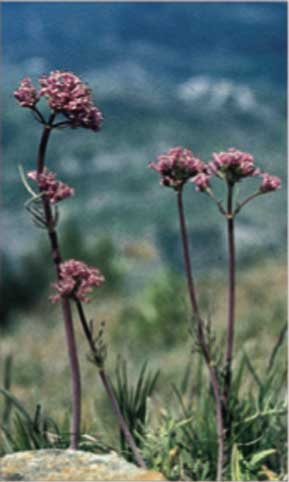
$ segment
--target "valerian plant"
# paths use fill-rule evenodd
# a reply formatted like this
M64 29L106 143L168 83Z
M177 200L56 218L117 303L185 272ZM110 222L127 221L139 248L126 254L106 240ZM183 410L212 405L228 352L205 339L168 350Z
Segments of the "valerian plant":
M100 377L111 403L122 432L138 464L144 468L145 464L125 421L120 409L111 383L104 366L106 354L106 348L103 338L103 326L96 337L93 332L93 324L88 322L82 305L90 301L89 294L93 289L101 286L104 281L104 276L97 268L88 266L82 261L73 259L64 260L61 252L57 229L58 217L58 204L74 194L74 189L57 179L56 174L50 171L46 165L46 153L49 139L53 130L61 128L84 128L98 133L103 120L103 115L93 101L91 92L87 85L77 76L70 72L56 70L39 78L39 89L33 85L30 78L23 79L14 95L20 106L27 108L32 112L35 118L43 127L35 170L28 173L27 178L37 183L38 193L34 192L21 169L21 173L24 184L32 196L26 204L27 209L32 215L34 223L47 231L51 248L51 256L56 270L57 280L53 285L55 292L51 297L51 302L60 302L62 307L71 372L72 390L72 416L71 425L70 448L77 449L80 434L81 412L81 382L75 335L74 331L71 302L75 303L82 327L90 348L90 360L97 366ZM46 101L47 118L39 107L41 99Z
M196 333L196 343L206 363L215 404L218 447L217 467L216 480L221 481L224 475L224 467L230 457L231 446L230 442L233 419L230 409L230 392L232 376L232 368L235 320L235 294L236 290L235 273L235 236L234 229L235 219L237 215L245 205L257 197L267 193L275 191L280 188L280 179L260 170L255 164L255 160L251 154L232 148L225 152L213 153L213 160L207 163L200 160L188 149L176 146L157 158L157 163L151 162L148 166L161 175L161 185L171 188L175 191L178 211L185 269L189 296L191 304L194 333ZM226 220L228 241L228 268L229 274L227 335L223 367L218 367L218 361L215 354L211 348L211 342L207 324L199 309L192 269L183 199L184 188L188 181L193 182L197 191L208 195L216 204L219 210ZM260 176L262 180L257 190L241 201L235 200L235 191L236 185L246 178ZM224 185L226 193L226 203L216 197L211 182L215 178L219 179Z

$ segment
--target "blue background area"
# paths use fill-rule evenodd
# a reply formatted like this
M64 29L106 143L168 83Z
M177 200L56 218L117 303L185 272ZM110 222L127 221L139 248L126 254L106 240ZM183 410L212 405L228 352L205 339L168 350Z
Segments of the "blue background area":
M3 55L4 61L20 62L32 56L45 57L50 69L59 64L62 68L83 71L113 62L136 59L143 62L149 69L176 78L186 77L193 72L223 76L224 72L236 79L244 78L270 81L285 86L286 78L286 5L273 3L197 3L107 3L44 3L27 3L22 4L16 3L4 4L3 43ZM202 57L201 66L197 63Z
M56 133L49 150L51 168L59 172L63 179L76 188L77 196L63 207L63 219L80 218L86 233L107 232L120 242L130 239L146 238L160 246L165 246L168 256L173 252L178 233L172 192L159 188L157 176L147 169L147 164L162 152L175 145L185 145L205 160L209 160L212 152L233 146L252 152L261 168L282 177L283 190L274 195L256 201L254 209L244 210L239 223L239 251L269 254L282 252L286 238L285 188L286 182L286 85L287 59L286 46L286 3L239 2L225 3L68 3L10 3L3 4L4 126L4 172L6 180L4 191L4 229L12 243L6 242L12 252L30 250L29 239L36 234L27 229L27 215L20 210L26 195L19 182L16 166L21 161L27 169L33 168L40 130L27 111L16 106L12 93L23 76L31 76L34 81L43 73L56 69L73 70L91 85L96 102L104 113L105 119L102 131L96 135L82 130ZM214 208L204 196L197 195L191 186L186 193L186 204L193 214L189 218L189 226L194 232L194 241L209 262L222 260L223 226Z

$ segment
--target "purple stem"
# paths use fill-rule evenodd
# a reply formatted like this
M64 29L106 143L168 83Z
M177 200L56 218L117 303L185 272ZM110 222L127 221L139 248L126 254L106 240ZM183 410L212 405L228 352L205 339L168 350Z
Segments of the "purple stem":
M184 262L187 278L188 289L191 303L193 312L199 320L199 311L195 291L193 278L191 264L190 259L188 239L184 211L183 202L182 189L177 191L177 197L179 217L180 222L181 234L183 248Z
M205 339L203 328L203 322L200 315L195 291L190 260L188 238L183 205L182 189L176 191L182 242L183 248L184 262L187 279L188 289L193 313L197 322L197 331L199 344L208 368L211 385L215 401L216 409L216 419L218 443L217 475L216 480L221 482L224 462L224 431L222 407L222 401L220 391L219 383L215 367L212 362L209 348Z
M74 331L73 324L70 301L66 298L62 298L62 307L65 324L66 337L67 341L69 356L72 380L72 413L70 443L70 448L76 450L77 450L80 431L81 409L81 384L80 373L75 336Z
M61 302L65 327L72 381L72 417L71 424L70 449L77 449L80 430L81 408L81 387L80 374L74 330L70 302L67 298L62 298ZM57 274L59 280L59 267L62 260L57 234L54 227L51 207L48 197L42 196L45 219L51 246L51 251L53 260ZM43 131L39 147L37 165L37 174L41 174L45 165L45 157L47 146L51 131L51 125L55 116L53 113L50 117L48 125L46 125Z
M228 184L227 216L228 249L229 255L229 286L228 309L227 339L226 347L225 362L224 390L223 394L224 396L225 407L228 405L231 382L231 368L233 352L234 338L235 308L235 254L234 231L233 195L233 185Z
M102 365L99 369L99 374L105 389L110 400L113 408L114 413L118 421L121 430L127 442L131 449L135 459L136 463L142 468L146 468L145 463L140 453L132 435L121 412L118 402L115 396L114 391L109 378L105 371ZM92 334L87 322L85 314L81 303L79 300L75 299L76 304L80 320L86 337L92 353L96 359L97 355L94 343Z

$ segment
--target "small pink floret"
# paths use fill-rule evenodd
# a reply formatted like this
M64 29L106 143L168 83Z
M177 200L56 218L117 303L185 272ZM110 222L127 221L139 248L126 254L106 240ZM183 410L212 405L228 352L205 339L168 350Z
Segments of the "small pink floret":
M60 280L52 286L56 289L56 294L51 297L51 302L57 302L63 297L74 297L83 302L87 302L91 301L86 295L91 292L94 287L100 287L105 280L98 268L90 267L85 263L74 259L71 259L60 264Z
M18 89L14 91L14 96L19 103L22 107L29 107L31 108L35 106L39 99L39 94L38 94L36 89L35 88L31 83L31 79L29 78L24 78L20 83L20 84Z
M157 172L161 175L161 184L176 189L180 189L188 180L199 173L203 172L205 168L205 164L199 159L188 149L180 147L174 147L167 152L159 156L156 163L150 162L149 167Z
M279 177L270 175L269 173L263 173L262 175L263 181L262 179L262 184L260 189L262 193L264 193L274 191L281 187L281 181Z
M27 177L30 179L35 180L33 181L37 181L37 171L35 170L36 171L31 171L27 173Z
M203 172L204 173L200 173L192 179L192 181L196 186L196 191L204 192L205 191L210 187L210 181L209 183L210 177L210 175Z
M37 182L40 190L47 196L52 204L55 204L73 195L74 195L74 189L63 183L64 182L56 180L56 174L49 171L46 167L42 173L38 175L36 171L30 171L27 175L27 177Z

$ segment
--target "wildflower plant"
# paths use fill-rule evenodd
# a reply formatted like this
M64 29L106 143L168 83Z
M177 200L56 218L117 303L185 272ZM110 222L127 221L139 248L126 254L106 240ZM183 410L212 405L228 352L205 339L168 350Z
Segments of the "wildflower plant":
M74 194L74 189L57 179L56 174L51 172L46 165L46 153L49 139L53 130L61 128L84 128L98 133L104 117L98 107L94 104L89 87L77 76L71 72L56 70L47 75L40 76L38 89L33 85L30 78L23 79L14 95L20 106L30 109L36 119L43 127L42 134L39 145L36 169L28 173L26 178L22 168L20 172L24 185L32 196L26 204L35 224L47 230L51 248L51 255L56 270L57 280L53 285L55 292L51 297L51 302L60 302L62 306L71 371L72 389L72 410L70 448L77 449L80 435L81 409L81 381L72 313L72 301L76 306L79 318L91 352L90 358L98 368L99 375L109 398L121 429L139 466L145 465L120 410L112 385L104 367L106 348L103 341L102 330L95 339L93 332L93 325L87 321L83 305L91 300L88 296L94 288L98 288L104 283L104 276L97 268L88 266L82 261L73 259L64 260L61 252L57 229L58 217L57 204ZM36 182L38 187L38 195L31 187L28 180ZM46 114L39 108L41 99L46 102Z
M235 271L235 238L234 229L235 219L237 215L245 205L260 195L275 191L280 188L281 182L277 176L273 176L266 172L264 174L255 164L255 160L251 154L230 147L226 152L213 153L213 159L207 163L200 160L188 149L177 147L171 149L166 153L158 157L156 163L150 163L149 167L159 173L161 177L161 185L174 188L176 194L185 269L187 279L188 291L192 309L193 327L190 331L196 335L195 343L205 362L208 370L211 388L215 404L218 447L217 467L216 480L222 480L225 465L227 464L231 449L230 442L233 421L230 409L231 400L230 395L232 376L232 367L234 340L235 318L235 296L236 292ZM212 348L211 335L207 328L209 324L204 319L200 311L196 291L191 262L183 199L183 189L188 182L193 182L196 191L207 194L217 206L222 215L226 218L228 242L228 260L229 282L227 333L223 367L219 369L219 353L217 360L215 352ZM262 180L257 190L241 201L235 200L235 186L245 179L260 176ZM215 177L224 184L226 192L226 200L225 204L216 197L211 183Z

